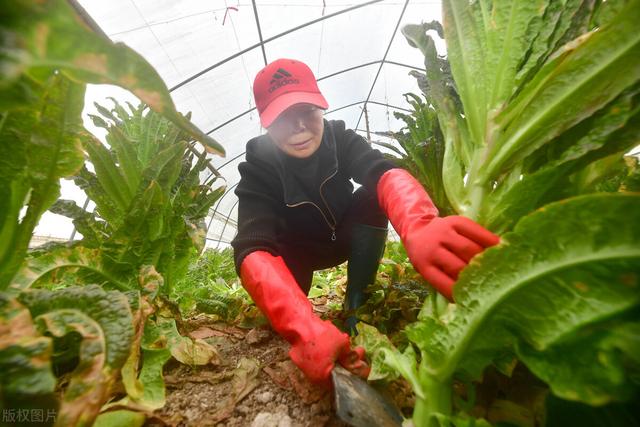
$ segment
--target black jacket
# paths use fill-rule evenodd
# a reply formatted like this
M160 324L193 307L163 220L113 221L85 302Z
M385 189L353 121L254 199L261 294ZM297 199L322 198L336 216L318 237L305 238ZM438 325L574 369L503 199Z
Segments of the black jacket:
M323 138L319 148L313 155L305 159L299 159L286 155L273 143L267 134L251 139L246 146L246 160L238 166L241 178L235 192L239 199L238 212L238 232L232 243L237 271L246 255L257 250L264 250L276 256L280 255L278 249L287 239L301 237L322 241L330 241L335 230L350 205L353 191L352 179L375 195L377 183L382 174L395 166L378 151L371 148L365 139L351 130L347 130L343 121L324 121Z

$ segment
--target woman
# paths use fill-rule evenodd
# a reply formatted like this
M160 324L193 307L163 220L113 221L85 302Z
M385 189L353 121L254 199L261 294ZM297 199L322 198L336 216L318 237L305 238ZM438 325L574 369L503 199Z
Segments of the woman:
M323 111L329 105L318 89L314 75L304 63L290 59L279 59L269 64L256 75L253 88L256 106L267 134L250 140L246 148L246 161L239 165L241 179L235 192L239 199L238 233L232 242L237 270L246 289L277 332L291 344L290 358L313 382L327 381L336 360L351 371L363 376L368 374L363 349L351 349L348 335L340 331L330 322L316 317L306 296L310 288L313 271L337 265L348 259L348 281L345 307L355 309L364 302L365 288L374 280L386 238L386 226L389 219L397 231L416 270L441 293L451 300L453 286L458 274L471 258L485 248L498 243L497 237L471 220L460 216L438 217L438 212L421 185L405 170L398 168L342 122L323 120ZM362 186L354 193L351 178ZM356 319L350 318L346 324L352 329Z

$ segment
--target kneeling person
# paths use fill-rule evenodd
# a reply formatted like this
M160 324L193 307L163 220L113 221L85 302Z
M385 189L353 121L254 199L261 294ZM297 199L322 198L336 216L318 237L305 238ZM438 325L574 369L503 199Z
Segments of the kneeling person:
M416 270L441 293L450 299L457 275L473 256L499 241L497 237L471 220L460 216L438 217L438 212L420 183L406 171L397 167L341 121L326 121L322 113L328 106L310 69L303 63L289 59L280 59L267 65L255 78L253 91L262 126L267 129L267 134L251 139L246 145L246 161L238 165L241 179L235 192L238 197L238 233L232 243L237 270L246 289L277 332L291 344L290 358L313 382L327 381L336 360L354 373L365 376L369 373L362 348L351 349L348 335L315 315L306 296L311 286L313 271L335 266L348 259L348 280L345 307L352 310L363 304L366 287L373 282L385 246L388 219L397 231ZM346 325L353 331L356 319L350 316ZM351 179L362 186L355 191Z

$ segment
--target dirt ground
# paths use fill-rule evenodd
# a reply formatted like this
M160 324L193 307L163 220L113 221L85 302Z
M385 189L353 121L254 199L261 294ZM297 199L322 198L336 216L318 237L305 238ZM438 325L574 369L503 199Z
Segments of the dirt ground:
M340 427L348 425L338 419L333 408L333 397L331 391L309 383L288 357L288 344L268 327L246 330L220 323L216 323L205 316L187 320L184 326L190 336L203 339L217 347L222 362L216 366L212 365L193 367L180 364L173 359L165 365L166 406L154 412L154 416L146 422L145 426L229 426L274 427L325 426ZM321 312L325 308L318 305L317 310Z

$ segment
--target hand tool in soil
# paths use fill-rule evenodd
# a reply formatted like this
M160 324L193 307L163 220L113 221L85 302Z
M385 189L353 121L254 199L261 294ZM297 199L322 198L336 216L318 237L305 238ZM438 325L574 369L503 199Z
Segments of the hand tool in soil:
M354 427L398 427L402 425L403 417L393 402L381 394L364 380L340 366L336 365L331 374L334 389L336 405L336 412L339 418Z

